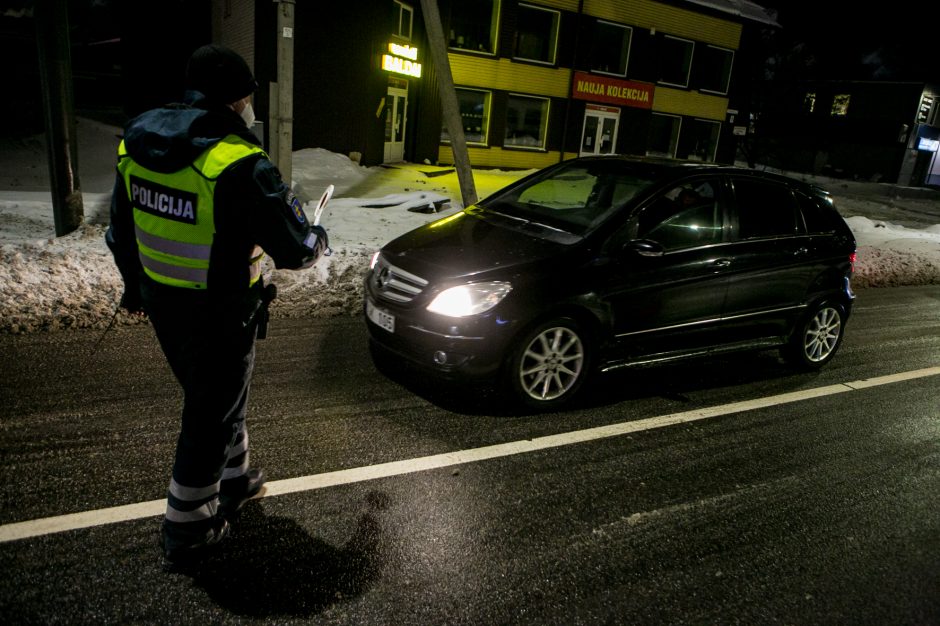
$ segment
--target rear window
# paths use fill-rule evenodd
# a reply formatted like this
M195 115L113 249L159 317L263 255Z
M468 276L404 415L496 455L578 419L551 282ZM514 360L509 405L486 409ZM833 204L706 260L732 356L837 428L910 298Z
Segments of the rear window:
M814 234L831 233L835 231L834 221L832 218L832 208L824 203L822 199L812 197L796 191L795 195L798 201L800 210L807 233Z

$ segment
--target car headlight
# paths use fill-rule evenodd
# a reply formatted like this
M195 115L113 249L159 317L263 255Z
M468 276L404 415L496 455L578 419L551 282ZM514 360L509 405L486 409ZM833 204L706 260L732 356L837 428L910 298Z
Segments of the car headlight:
M510 282L489 282L473 283L449 288L440 293L427 307L428 311L451 317L463 317L482 313L494 307L512 290Z

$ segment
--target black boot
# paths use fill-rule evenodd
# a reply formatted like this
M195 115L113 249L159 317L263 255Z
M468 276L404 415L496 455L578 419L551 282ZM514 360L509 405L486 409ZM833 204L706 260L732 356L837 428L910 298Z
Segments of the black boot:
M246 503L260 492L265 482L264 470L256 469L250 469L243 475L235 478L222 481L220 489L219 502L219 515L229 519L236 515Z
M226 519L218 515L213 518L204 522L183 523L163 522L161 537L161 544L164 554L164 566L167 570L172 571L192 565L201 560L211 549L219 544L228 534L230 527Z

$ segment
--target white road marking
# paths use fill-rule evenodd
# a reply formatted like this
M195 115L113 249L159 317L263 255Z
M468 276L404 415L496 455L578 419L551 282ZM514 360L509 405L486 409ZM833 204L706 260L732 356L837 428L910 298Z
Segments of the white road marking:
M911 380L940 374L939 366L867 379L698 409L639 420L465 450L456 451L435 455L265 483L263 498L418 472L575 444L721 416ZM7 524L0 526L0 543L61 532L161 515L165 512L166 499Z

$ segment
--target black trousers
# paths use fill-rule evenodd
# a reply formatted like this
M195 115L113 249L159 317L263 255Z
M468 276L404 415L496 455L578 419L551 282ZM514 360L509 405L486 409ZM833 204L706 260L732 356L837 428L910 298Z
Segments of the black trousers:
M163 286L148 280L142 288L144 306L168 363L183 390L183 408L168 497L166 521L173 524L208 523L217 512L220 481L224 478L233 478L247 470L248 451L245 419L255 355L256 325L244 323L240 311L220 312L209 309L207 293Z

